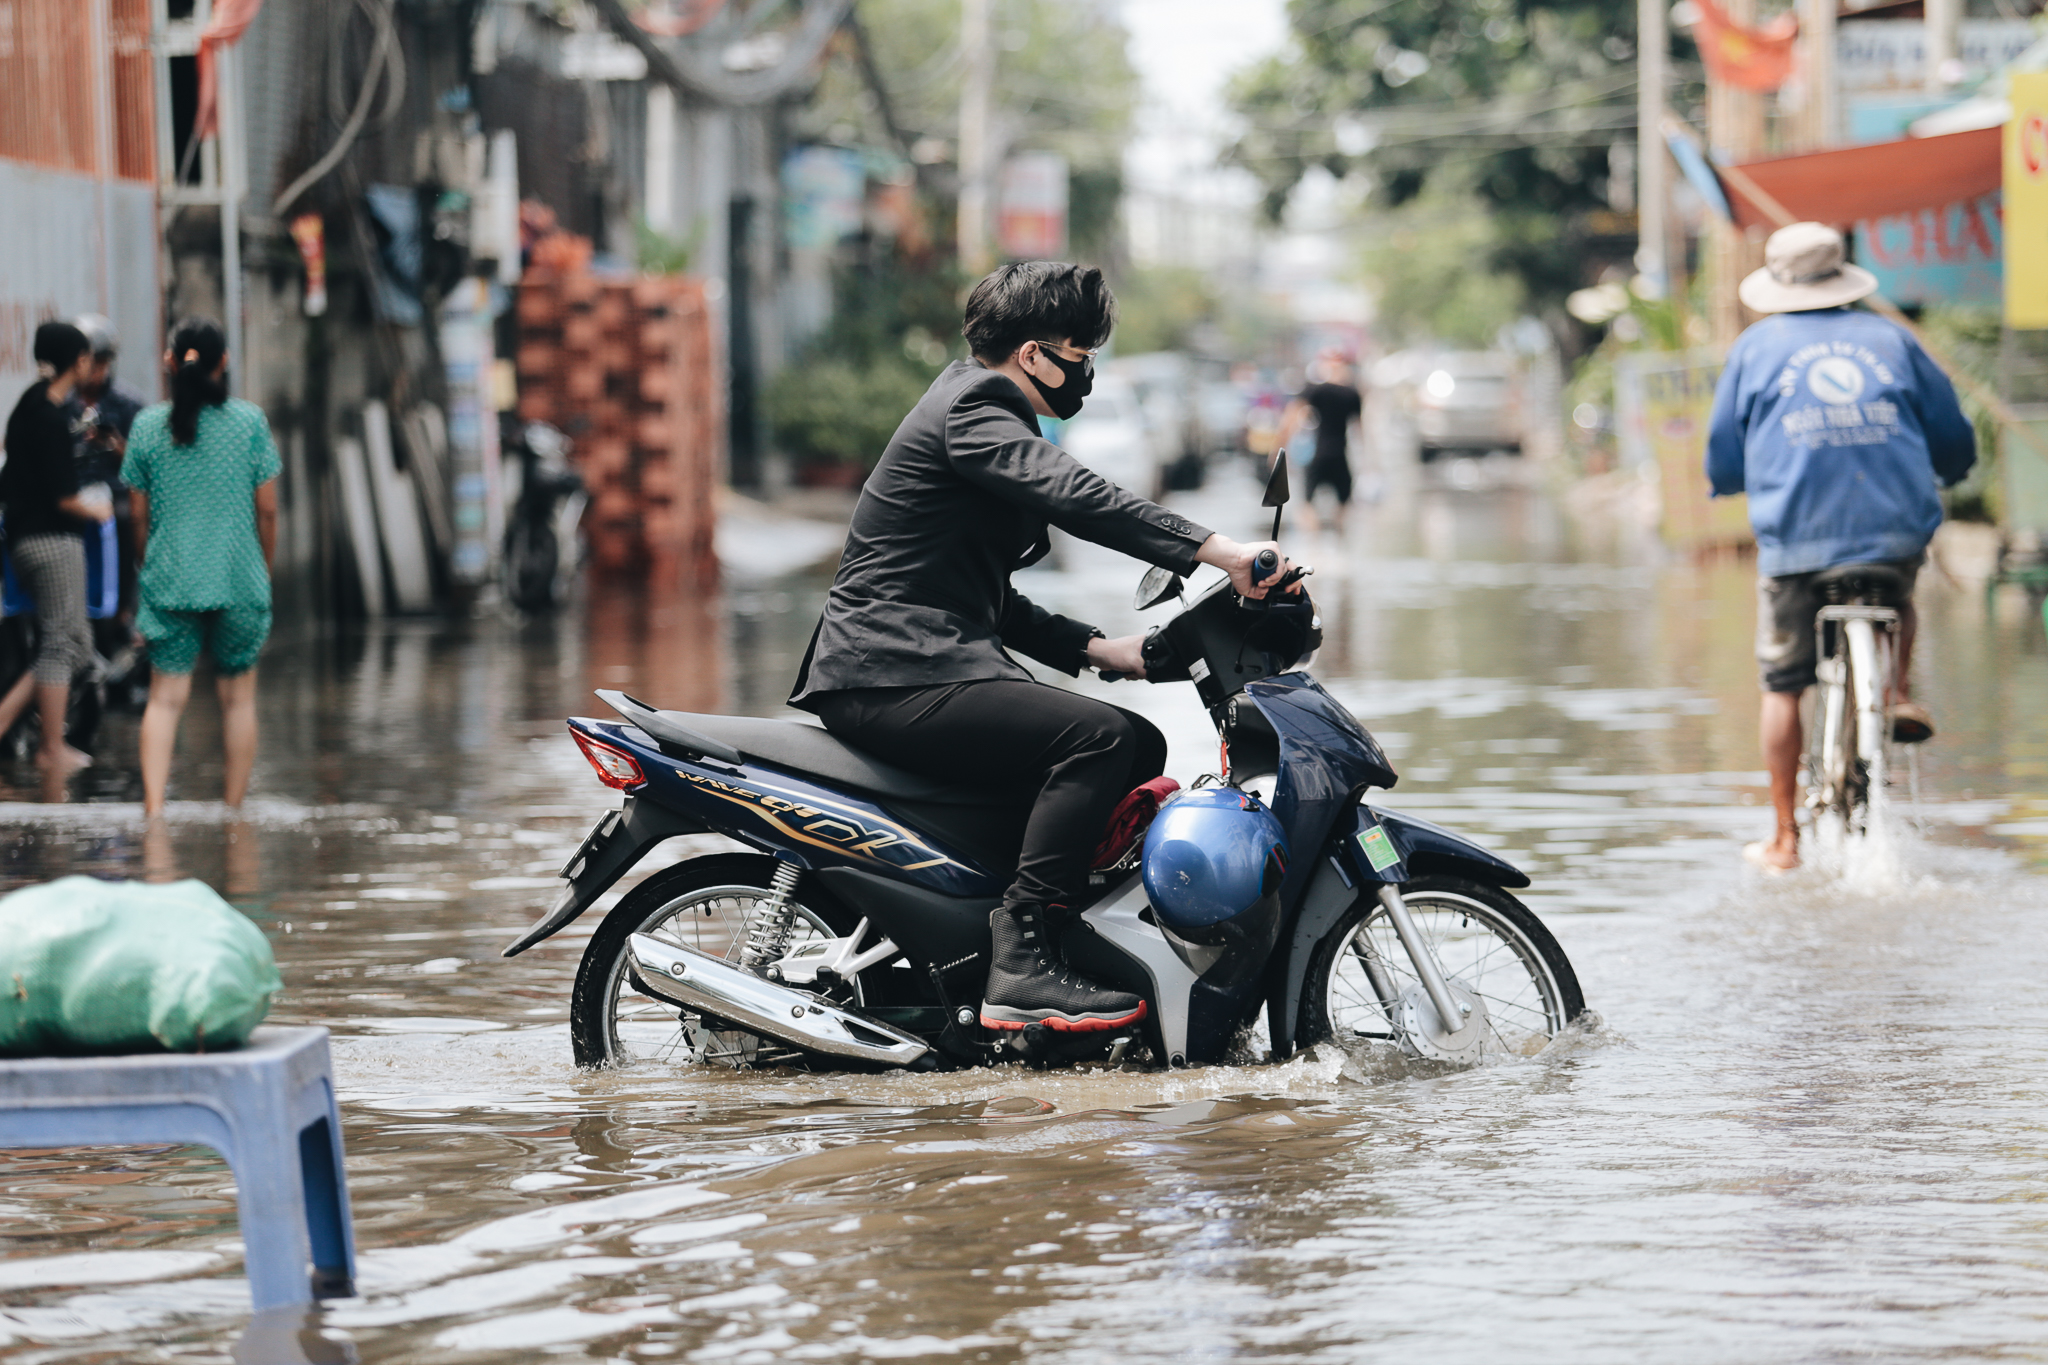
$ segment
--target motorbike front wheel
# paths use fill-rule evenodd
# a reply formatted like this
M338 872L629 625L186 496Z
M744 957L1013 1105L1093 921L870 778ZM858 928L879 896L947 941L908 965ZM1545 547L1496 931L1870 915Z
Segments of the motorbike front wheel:
M1483 998L1488 1022L1476 1059L1532 1055L1584 1010L1583 996L1570 963L1546 927L1517 898L1497 887L1450 876L1424 876L1402 886L1402 899L1443 974L1454 986ZM1419 979L1384 907L1370 896L1364 896L1320 942L1311 957L1304 986L1299 1035L1304 1045L1323 1041L1404 1043L1402 999L1421 989Z
M696 1058L728 1065L764 1065L786 1060L778 1046L713 1024L687 1024L676 1005L640 992L632 980L627 960L628 937L637 933L726 960L738 961L749 916L767 897L777 861L765 855L721 854L687 861L650 876L617 903L590 938L579 967L571 1002L571 1038L576 1064L584 1067L623 1066L646 1062L676 1063ZM852 930L845 914L808 875L797 883L791 952L816 939L836 937Z

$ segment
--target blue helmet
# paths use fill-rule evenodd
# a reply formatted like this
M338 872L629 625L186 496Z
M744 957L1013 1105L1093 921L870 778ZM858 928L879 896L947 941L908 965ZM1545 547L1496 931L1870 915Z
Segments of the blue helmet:
M1185 941L1210 944L1233 938L1233 924L1257 910L1273 911L1286 866L1286 839L1282 827L1255 795L1235 788L1219 787L1185 792L1162 808L1147 831L1141 871L1149 902L1163 925Z

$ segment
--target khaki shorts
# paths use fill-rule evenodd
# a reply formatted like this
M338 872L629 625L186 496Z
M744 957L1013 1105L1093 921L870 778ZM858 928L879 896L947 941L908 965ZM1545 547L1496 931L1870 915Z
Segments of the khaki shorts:
M1797 693L1815 684L1818 655L1816 617L1825 602L1815 583L1824 570L1772 578L1759 576L1757 583L1757 624L1755 649L1763 691ZM1917 573L1924 561L1924 554L1899 561L1883 561L1905 579L1908 611Z

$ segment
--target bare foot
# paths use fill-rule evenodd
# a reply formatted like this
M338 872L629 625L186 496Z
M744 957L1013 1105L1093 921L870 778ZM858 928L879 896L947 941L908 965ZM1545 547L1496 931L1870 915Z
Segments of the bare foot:
M48 750L39 750L35 761L40 768L48 769L54 765L65 771L72 771L91 766L93 760L91 756L66 744L59 749L54 759Z
M1781 830L1771 840L1752 843L1743 848L1745 859L1769 874L1776 875L1796 869L1800 865L1797 830Z

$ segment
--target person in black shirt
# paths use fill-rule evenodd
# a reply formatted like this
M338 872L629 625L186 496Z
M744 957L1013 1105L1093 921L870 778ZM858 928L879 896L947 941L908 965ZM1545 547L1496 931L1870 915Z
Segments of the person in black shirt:
M1144 1017L1143 999L1079 978L1061 963L1053 936L1066 909L1086 890L1089 856L1118 800L1163 771L1167 745L1155 726L1128 711L1038 682L1010 656L1012 649L1071 676L1085 666L1142 677L1141 635L1111 640L1089 625L1044 610L1011 587L1010 574L1049 552L1048 524L1185 575L1201 562L1226 569L1240 593L1263 597L1251 577L1254 557L1269 543L1239 544L1106 481L1039 434L1038 416L1072 417L1092 386L1094 353L1111 335L1116 304L1098 269L1027 261L1002 267L979 283L968 298L963 331L974 358L949 365L898 428L861 493L835 581L791 698L844 740L912 771L954 783L1016 787L1035 796L1014 881L991 921L994 952L980 1016L985 1027L1015 1030L1036 1022L1067 1031L1114 1030Z
M1315 453L1309 465L1301 507L1305 528L1312 534L1318 529L1314 503L1318 489L1328 486L1337 499L1336 525L1339 532L1353 491L1353 477L1348 454L1349 436L1362 418L1362 399L1352 380L1347 356L1333 348L1322 354L1308 384L1284 413L1278 439L1283 450L1312 412L1317 421Z
M91 761L64 742L71 679L90 662L92 647L86 611L86 574L82 530L113 515L108 502L81 499L77 457L63 406L93 363L86 336L70 323L48 322L37 328L33 355L45 377L26 389L8 420L5 433L6 463L0 470L0 500L4 500L7 548L18 577L35 600L41 641L33 667L0 701L0 734L11 728L34 693L42 719L42 748L37 761L54 776Z
M128 489L119 476L129 430L146 403L141 396L114 377L119 341L111 320L100 314L83 314L72 321L88 340L93 362L64 405L80 461L80 479L82 486L103 485L110 491L117 526L114 541L118 558L119 620L133 620L136 577L130 517L131 502Z

